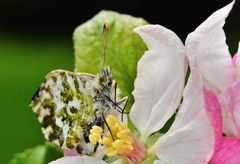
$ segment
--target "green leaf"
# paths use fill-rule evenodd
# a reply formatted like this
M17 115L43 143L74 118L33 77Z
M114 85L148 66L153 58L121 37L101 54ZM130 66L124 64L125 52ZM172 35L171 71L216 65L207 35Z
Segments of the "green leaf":
M24 152L15 154L13 158L9 163L10 164L45 164L62 157L63 155L63 154L56 146L49 143L45 144L47 145L41 145L34 148L28 149L27 148Z
M138 35L133 32L133 30L135 27L147 24L145 20L141 18L136 18L132 16L128 15L121 14L111 11L102 11L99 13L90 20L76 28L73 38L74 39L75 57L75 71L80 72L85 72L89 73L96 74L100 71L101 67L102 49L102 32L103 24L107 23L109 28L107 40L106 59L105 63L111 67L113 72L113 77L117 82L121 92L120 97L129 96L130 99L128 104L127 109L129 109L133 103L133 98L131 94L133 90L134 86L134 82L136 75L137 62L143 54L146 49L145 45Z
M63 157L63 151L59 149L59 147L53 144L49 143L47 143L46 146L45 160L44 160L45 162L43 163L48 163L59 158Z

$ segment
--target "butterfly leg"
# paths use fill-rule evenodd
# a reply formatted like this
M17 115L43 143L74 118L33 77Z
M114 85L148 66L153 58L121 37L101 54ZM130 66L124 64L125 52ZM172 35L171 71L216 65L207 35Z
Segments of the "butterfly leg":
M107 127L109 132L110 132L112 138L115 142L115 140L112 133L110 128L107 122L103 113L102 112L102 116L103 120Z

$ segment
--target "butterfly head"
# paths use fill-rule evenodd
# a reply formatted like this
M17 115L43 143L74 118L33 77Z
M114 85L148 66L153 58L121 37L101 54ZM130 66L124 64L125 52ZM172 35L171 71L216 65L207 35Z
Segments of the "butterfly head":
M109 66L103 68L102 69L100 73L98 78L98 82L101 86L109 88L109 87L111 88L113 80L112 77L112 72Z

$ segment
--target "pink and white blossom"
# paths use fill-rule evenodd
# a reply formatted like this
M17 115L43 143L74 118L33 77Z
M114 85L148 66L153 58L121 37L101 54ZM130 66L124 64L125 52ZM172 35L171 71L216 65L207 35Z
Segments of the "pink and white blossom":
M186 40L186 47L188 59L190 64L190 68L197 68L200 72L203 77L204 81L204 86L209 89L213 91L217 94L220 101L223 117L223 121L224 133L231 136L240 137L240 106L239 108L240 100L240 62L237 54L233 59L229 53L225 35L223 28L225 21L233 6L234 2L233 2L219 10L215 12L205 21L193 32L189 34Z
M139 34L148 47L148 49L138 63L137 72L137 76L135 82L135 88L133 92L135 101L130 112L130 118L132 123L138 130L140 135L136 136L145 147L145 156L152 155L158 157L153 163L173 163L196 164L204 164L208 162L212 156L214 149L214 132L210 122L206 111L204 107L203 90L203 86L201 76L197 70L193 70L186 86L184 90L185 77L187 65L185 52L185 48L180 39L171 31L159 25L147 25L136 28L134 31ZM173 115L177 112L174 122L166 134L159 135L155 142L148 145L147 143L151 138L151 134L159 131ZM66 157L53 162L54 164L70 159ZM80 162L83 160L82 157L71 157ZM95 160L102 161L98 158L91 157ZM114 162L121 162L120 159ZM182 97L183 99L181 104Z
M205 95L205 107L213 127L215 130L215 148L214 153L209 163L218 164L235 164L240 162L240 85L239 73L240 69L239 52L232 58L229 52L223 27L225 23L225 20L233 7L234 1L232 3L215 12L193 32L188 35L186 42L186 49L191 69L198 69L204 81Z

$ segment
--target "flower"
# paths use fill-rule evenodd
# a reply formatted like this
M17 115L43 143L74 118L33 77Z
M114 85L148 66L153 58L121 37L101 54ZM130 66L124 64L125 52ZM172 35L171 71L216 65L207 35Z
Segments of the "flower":
M105 153L108 155L115 155L125 159L127 158L130 163L134 163L132 157L135 157L133 151L137 151L140 155L136 162L140 163L146 161L153 156L154 163L207 163L210 159L213 153L214 145L214 133L206 111L204 108L203 89L201 77L197 70L192 70L188 83L184 90L184 84L187 67L185 52L185 48L179 38L171 31L159 25L147 25L136 28L134 31L140 35L148 47L148 49L138 63L137 74L135 81L135 88L133 92L135 102L130 111L130 120L137 129L138 133L136 133L120 123L114 117L112 122L108 122L110 130L107 135L103 134L103 139L98 139L101 134L101 130L96 130L92 129L90 137L93 143L97 140L101 143L105 145ZM174 114L176 113L175 119L169 130L164 134L160 134L159 131ZM71 157L72 160L76 160L80 162L91 157ZM128 148L121 151L118 144L114 145L117 140ZM65 157L52 163L59 163L68 160L69 162L69 157ZM124 132L123 139L119 134ZM90 160L101 160L96 158ZM181 102L182 96L184 101Z
M203 77L204 81L204 87L211 90L218 95L221 105L223 116L223 120L224 132L226 135L240 137L240 110L239 106L240 102L240 63L239 57L237 55L232 59L225 41L226 40L225 35L223 28L226 18L233 7L234 1L233 2L212 14L209 18L198 27L194 32L190 33L186 40L186 47L188 59L190 64L190 68L194 68L198 69ZM238 53L240 55L240 47Z
M148 147L147 151L149 154L153 153L159 158L158 162L173 163L207 163L212 154L214 142L212 129L203 106L202 87L201 78L198 73L199 72L193 70L183 93L184 83L187 65L185 54L185 49L180 39L171 31L159 25L149 25L140 27L135 30L142 37L149 49L138 63L137 76L133 93L135 101L130 113L130 118L133 123L141 133L141 141L145 143L151 134L161 129L176 110L180 103L183 94L183 101L172 125L166 134L162 135L152 146Z
M214 13L193 32L187 37L186 44L186 49L191 69L198 69L204 81L205 95L205 107L208 113L210 119L215 130L215 148L214 153L209 163L225 163L232 164L239 163L240 159L239 155L240 151L240 110L239 106L240 100L240 84L239 75L240 67L239 59L237 55L232 59L225 41L225 36L223 28L225 20L232 8L234 1L233 2ZM227 136L223 136L224 132Z

